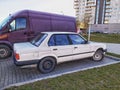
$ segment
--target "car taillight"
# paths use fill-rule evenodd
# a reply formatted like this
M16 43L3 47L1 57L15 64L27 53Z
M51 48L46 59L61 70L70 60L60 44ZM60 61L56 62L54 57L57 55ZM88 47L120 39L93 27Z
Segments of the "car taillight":
M20 58L19 54L17 53L15 53L15 56L16 60L19 60Z

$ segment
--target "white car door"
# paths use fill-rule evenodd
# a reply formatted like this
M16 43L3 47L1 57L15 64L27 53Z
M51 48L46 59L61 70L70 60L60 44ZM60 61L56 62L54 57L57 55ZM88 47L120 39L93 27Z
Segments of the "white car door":
M73 52L72 47L70 44L68 37L68 35L62 34L55 34L57 35L52 35L48 43L48 44L51 49L51 53L52 53L57 56L57 61L58 63L61 62L72 60L72 52L73 54L72 50Z
M69 35L69 37L72 43L73 51L73 60L78 59L85 58L89 57L93 55L93 51L91 51L91 48L88 42L87 44L86 42L81 36L77 34L72 34L74 35Z

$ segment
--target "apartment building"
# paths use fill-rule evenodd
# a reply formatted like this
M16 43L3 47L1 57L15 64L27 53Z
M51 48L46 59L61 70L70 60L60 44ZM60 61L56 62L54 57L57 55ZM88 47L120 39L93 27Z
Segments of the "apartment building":
M110 23L111 13L112 13L111 0L106 0L105 4L106 2L105 7L105 13L104 11L105 15L103 23Z
M111 8L112 6L111 10L112 12L111 11L111 16L109 20L109 23L120 23L120 0L111 0Z
M89 23L92 24L101 24L108 23L112 23L112 17L114 16L118 16L119 17L120 15L116 14L116 15L114 14L113 10L116 12L119 7L120 10L120 4L119 6L120 1L118 0L74 0L74 9L76 10L76 14L77 20L82 21L85 17L87 15L89 17L90 21ZM116 1L118 5L118 8L116 5L114 1ZM114 8L114 9L112 8L113 6ZM115 8L116 10L114 10ZM113 14L115 15L112 15Z

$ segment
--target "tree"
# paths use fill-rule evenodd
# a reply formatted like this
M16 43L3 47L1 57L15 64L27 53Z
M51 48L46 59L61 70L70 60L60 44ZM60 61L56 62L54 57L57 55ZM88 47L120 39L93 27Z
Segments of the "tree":
M91 15L87 14L85 14L83 20L80 22L83 23L85 31L86 30L87 30L89 26L91 17Z
M87 14L84 14L83 18L80 22L80 20L76 20L76 22L78 30L82 30L83 33L87 33L88 27L89 29L90 21L92 16L91 15L86 13Z

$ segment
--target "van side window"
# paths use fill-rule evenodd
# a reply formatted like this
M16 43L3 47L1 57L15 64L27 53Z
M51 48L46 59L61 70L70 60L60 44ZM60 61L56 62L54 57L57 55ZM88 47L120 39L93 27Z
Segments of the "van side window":
M11 31L23 29L25 29L27 25L27 21L26 18L17 18L10 23L10 27Z
M15 20L14 20L10 23L10 27L11 31L14 31L15 29Z

